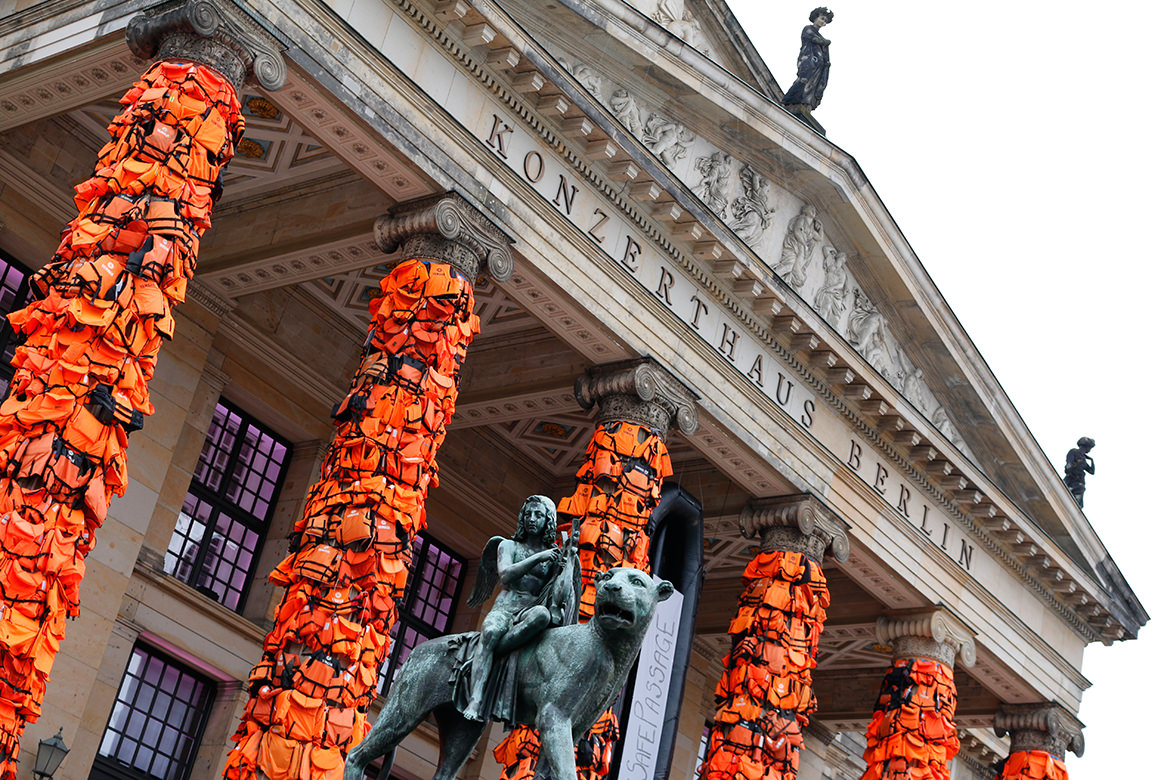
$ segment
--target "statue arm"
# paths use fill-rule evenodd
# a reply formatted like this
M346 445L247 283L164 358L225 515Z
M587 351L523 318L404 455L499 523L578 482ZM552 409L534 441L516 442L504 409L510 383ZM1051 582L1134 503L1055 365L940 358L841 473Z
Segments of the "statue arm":
M500 546L498 554L498 570L504 587L508 587L520 580L539 564L557 558L558 550L554 547L531 555L518 561L514 560L516 545L512 542L506 539Z

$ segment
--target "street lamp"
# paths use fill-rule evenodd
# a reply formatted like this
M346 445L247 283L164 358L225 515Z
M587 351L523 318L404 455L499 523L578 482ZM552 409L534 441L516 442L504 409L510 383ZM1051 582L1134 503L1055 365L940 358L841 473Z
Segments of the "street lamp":
M58 734L49 739L43 739L39 742L36 759L33 771L34 775L41 780L51 780L54 774L69 751L62 738L62 728L59 728Z

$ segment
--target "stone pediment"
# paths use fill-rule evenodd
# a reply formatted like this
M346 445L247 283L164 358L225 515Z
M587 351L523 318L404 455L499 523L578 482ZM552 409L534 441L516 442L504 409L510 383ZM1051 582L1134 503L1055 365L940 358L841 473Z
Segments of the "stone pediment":
M787 177L779 177L750 160L725 139L692 128L692 122L673 107L671 99L639 80L611 75L603 67L550 41L547 45L567 71L664 164L786 284L800 296L944 436L972 460L976 460L947 411L929 387L924 372L903 348L881 290L870 284L864 286L850 267L850 259L857 260L858 250L819 215L818 208L799 193Z
M977 471L981 471L1088 573L1106 553L1049 463L856 162L774 105L758 99L755 88L691 47L681 45L651 18L616 0L575 0L532 8L528 3L506 2L511 17L569 72L598 107L556 97L556 120L589 138L588 160L612 158L614 179L655 221L674 220L666 232L695 238L695 260L737 269L724 274L749 309L772 311L776 305L752 298L768 276L792 289L806 311L798 318L788 315L806 351L830 329L891 387L879 394L904 398L934 429L927 438L948 438ZM863 387L857 397L883 413L888 401L872 399ZM852 376L848 366L836 365L833 375ZM807 204L815 209L803 223L799 218ZM742 245L721 238L726 230ZM621 128L632 140L612 136ZM621 162L631 156L639 166Z

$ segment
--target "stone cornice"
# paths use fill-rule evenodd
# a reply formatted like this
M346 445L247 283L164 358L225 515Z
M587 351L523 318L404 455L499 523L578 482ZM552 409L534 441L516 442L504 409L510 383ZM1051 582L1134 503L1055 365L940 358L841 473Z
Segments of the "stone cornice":
M1083 726L1078 719L1054 702L1027 704L1003 704L995 716L994 725L995 732L998 736L1011 735L1011 752L1039 750L1046 752L1063 761L1066 750L1072 750L1077 757L1083 756L1084 747Z
M632 421L644 424L664 435L673 421L684 435L691 435L698 429L698 420L696 406L697 396L651 357L592 367L576 381L574 392L580 406L588 411L596 403L599 407L599 421Z
M282 54L283 46L232 0L186 0L179 5L166 5L131 19L126 29L127 44L134 54L146 60L168 58L190 59L210 66L226 76L238 90L246 83L255 83L266 90L275 91L285 85L286 69Z
M764 549L797 549L820 562L827 548L841 563L848 560L850 549L848 534L849 526L816 497L810 494L799 494L754 501L743 509L738 520L742 535L749 538L757 534L762 538Z
M485 268L498 282L511 279L514 261L511 249L512 239L462 197L454 193L444 193L401 204L376 219L374 227L375 242L383 252L389 254L401 249L399 262L416 257L422 257L451 264L473 280L478 276L481 268Z
M941 606L924 610L913 610L879 617L876 626L877 639L881 644L893 645L895 658L906 658L927 656L953 666L957 654L965 666L974 666L976 654L973 632L956 616L947 609Z

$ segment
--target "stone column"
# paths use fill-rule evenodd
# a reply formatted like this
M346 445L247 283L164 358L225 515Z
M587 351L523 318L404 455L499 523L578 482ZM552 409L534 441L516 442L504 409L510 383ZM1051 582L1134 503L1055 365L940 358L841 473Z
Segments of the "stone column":
M716 688L716 712L702 774L704 780L732 780L737 776L775 780L795 780L803 741L802 730L817 707L811 679L830 596L821 565L827 549L841 562L849 558L848 526L813 496L801 494L756 501L744 509L740 518L741 532L748 537L760 534L761 550L746 568L738 612L729 628L734 647L725 660L726 669Z
M994 731L999 736L1011 735L1010 751L997 776L997 780L1067 780L1068 774L1064 761L1066 751L1071 750L1079 757L1083 755L1084 743L1081 722L1054 702L1030 704L1003 704L994 719Z
M864 756L868 767L862 780L902 780L910 777L949 780L948 762L958 753L960 746L954 722L957 697L953 669L956 655L969 667L975 662L974 634L955 616L942 606L880 617L877 624L877 638L880 643L892 646L894 661L884 678L873 718L866 731L867 745Z
M27 723L38 719L49 674L64 634L64 618L77 615L85 557L94 546L112 496L122 496L127 488L126 453L128 434L142 428L153 409L148 389L162 341L174 335L173 305L182 302L197 259L199 238L210 224L210 212L219 192L220 173L231 157L244 129L236 90L250 76L267 89L278 89L285 76L278 44L230 3L196 0L159 15L132 19L126 33L133 52L155 62L121 100L124 110L109 124L110 142L100 151L93 177L75 187L79 215L67 226L55 255L29 282L36 301L9 318L22 341L13 358L15 373L8 398L0 409L0 516L4 517L0 562L3 604L0 608L0 780L14 779L20 737Z
M387 254L401 248L399 258L381 282L382 296L371 303L373 315L362 360L349 391L333 410L337 429L324 458L320 480L309 489L303 514L293 527L290 555L273 570L269 581L286 589L274 612L274 625L263 644L263 655L248 679L250 697L223 774L234 779L292 780L309 776L340 776L347 752L367 733L366 712L377 695L378 673L389 651L389 635L397 620L395 600L404 596L416 532L426 526L424 502L430 485L437 483L436 454L454 410L463 360L479 324L474 312L473 281L485 265L500 280L511 275L510 239L461 198L447 193L402 205L375 222L375 237Z
M697 429L696 396L650 357L590 368L576 383L575 394L583 409L598 407L598 425L587 449L585 462L576 474L577 486L572 495L559 501L558 512L580 520L580 554L583 587L579 619L586 622L594 613L595 575L618 565L649 571L647 523L659 500L662 483L672 472L664 436L673 423L688 436ZM578 745L578 776L584 780L600 780L608 776L614 743L618 737L617 721L609 710ZM534 730L522 726L516 729L494 750L497 761L504 766L502 780L529 780L539 753L539 738Z

